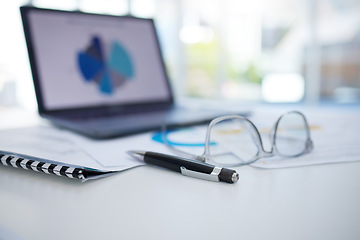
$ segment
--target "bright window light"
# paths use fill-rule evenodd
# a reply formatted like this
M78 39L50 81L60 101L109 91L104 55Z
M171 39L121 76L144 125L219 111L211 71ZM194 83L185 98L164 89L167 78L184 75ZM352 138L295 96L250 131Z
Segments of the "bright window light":
M180 38L182 42L186 44L205 43L209 43L214 38L214 34L211 28L207 27L197 26L186 26L188 27L183 27L180 32Z
M293 73L277 73L275 74L269 74L265 76L262 82L262 96L264 101L269 102L297 102L301 100L304 96L304 80L301 74Z

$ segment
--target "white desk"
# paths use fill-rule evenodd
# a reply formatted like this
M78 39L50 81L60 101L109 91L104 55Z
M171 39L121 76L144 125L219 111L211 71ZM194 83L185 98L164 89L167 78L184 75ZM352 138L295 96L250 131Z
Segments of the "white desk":
M216 183L190 178L168 171L148 166L138 167L107 178L82 183L69 179L0 166L0 239L11 236L15 239L232 239L317 239L360 239L360 162L353 162L271 170L259 169L248 166L235 168L240 174L241 179L237 184Z

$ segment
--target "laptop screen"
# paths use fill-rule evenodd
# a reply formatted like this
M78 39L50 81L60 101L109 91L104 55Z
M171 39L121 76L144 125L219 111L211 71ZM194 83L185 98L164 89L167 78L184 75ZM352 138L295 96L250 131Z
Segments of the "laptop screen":
M151 19L143 19L131 17L123 17L72 12L48 10L29 7L21 7L22 14L37 95L39 107L46 111L95 107L171 101L172 96L160 51L154 24Z

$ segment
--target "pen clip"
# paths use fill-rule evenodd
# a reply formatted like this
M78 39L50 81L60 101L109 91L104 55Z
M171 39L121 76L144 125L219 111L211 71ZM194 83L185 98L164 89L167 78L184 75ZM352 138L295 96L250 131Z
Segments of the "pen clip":
M199 172L195 171L189 170L182 166L181 168L180 166L181 173L186 176L197 178L210 181L218 182L220 181L219 177L220 171L221 173L221 168L217 167L214 167L213 171L209 174Z

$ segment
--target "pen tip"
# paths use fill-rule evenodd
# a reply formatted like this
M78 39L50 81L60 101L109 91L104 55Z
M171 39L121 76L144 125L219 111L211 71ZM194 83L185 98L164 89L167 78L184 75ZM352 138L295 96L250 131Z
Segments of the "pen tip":
M131 150L127 151L128 154L137 159L143 161L143 158L145 154L145 151L138 151L134 150Z

